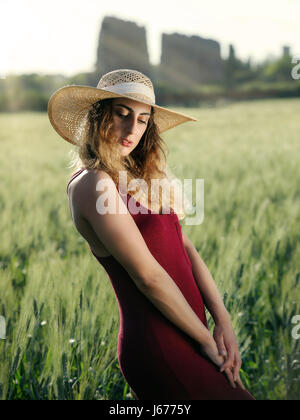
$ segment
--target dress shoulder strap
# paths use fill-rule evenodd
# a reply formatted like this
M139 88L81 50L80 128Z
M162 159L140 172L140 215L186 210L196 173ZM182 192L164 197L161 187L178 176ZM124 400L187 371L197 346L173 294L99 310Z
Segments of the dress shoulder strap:
M67 186L66 190L68 195L68 188L70 184L73 180L74 179L81 173L86 169L82 168L80 169L74 173L72 174L71 178L68 183Z

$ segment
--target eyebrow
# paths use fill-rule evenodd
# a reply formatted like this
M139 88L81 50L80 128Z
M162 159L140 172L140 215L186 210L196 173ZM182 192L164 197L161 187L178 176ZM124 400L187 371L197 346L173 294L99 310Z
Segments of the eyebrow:
M115 104L115 106L119 106L123 107L132 112L133 112L135 111L131 108L123 104ZM150 116L150 113L145 112L143 113L138 114L140 115L146 115Z

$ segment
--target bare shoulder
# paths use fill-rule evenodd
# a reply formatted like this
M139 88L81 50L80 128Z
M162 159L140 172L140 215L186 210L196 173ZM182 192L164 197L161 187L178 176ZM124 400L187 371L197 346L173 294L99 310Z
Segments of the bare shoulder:
M93 169L95 170L86 169L84 172L77 177L72 182L70 186L70 191L72 191L73 198L75 201L89 198L99 187L99 180L103 184L109 183L111 186L113 181L109 174L102 170Z
M106 253L113 256L125 269L138 287L152 284L152 280L156 277L157 272L163 270L151 253L139 229L118 192L117 188L111 177L103 171L87 171L78 184L77 199L80 203L79 219L82 224L78 222L78 226L82 228L81 231L86 233L86 237L92 237L91 246L95 251L102 255L105 249ZM106 211L108 205L110 211ZM107 185L100 184L102 181Z
M127 213L126 206L118 192L117 188L113 179L106 171L96 169L98 170L86 170L84 174L74 186L71 200L74 207L76 207L78 212L82 217L86 218L88 214L95 211L96 203L99 202L101 195L104 194L103 201L109 199L108 205L112 205L113 209L112 211L117 214L122 214ZM103 209L105 212L105 203Z
M103 179L112 179L108 173L103 170L93 169L85 169L82 174L78 178L80 182L78 182L78 184L87 186L91 185L92 186L100 180Z

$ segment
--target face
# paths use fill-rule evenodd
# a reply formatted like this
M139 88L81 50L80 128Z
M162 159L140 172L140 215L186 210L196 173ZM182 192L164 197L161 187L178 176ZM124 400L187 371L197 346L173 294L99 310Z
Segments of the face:
M113 130L113 134L117 137L121 150L122 156L127 156L133 151L138 144L146 130L150 116L151 110L151 106L125 98L114 98L112 104ZM123 142L125 138L130 142L129 145Z

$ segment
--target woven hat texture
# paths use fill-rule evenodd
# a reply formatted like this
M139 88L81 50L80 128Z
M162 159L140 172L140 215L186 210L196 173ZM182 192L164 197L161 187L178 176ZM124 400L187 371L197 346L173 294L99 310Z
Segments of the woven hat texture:
M50 122L58 134L67 141L75 145L87 135L88 127L88 121L87 117L90 107L96 102L103 99L122 97L132 99L145 104L153 106L155 110L154 119L158 127L159 133L161 133L185 122L192 121L196 121L196 119L181 113L176 112L160 106L155 103L155 94L153 85L150 79L142 73L135 70L127 69L119 69L108 73L102 76L96 87L75 85L64 86L53 93L48 104L48 114Z

